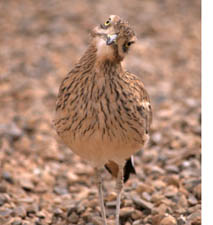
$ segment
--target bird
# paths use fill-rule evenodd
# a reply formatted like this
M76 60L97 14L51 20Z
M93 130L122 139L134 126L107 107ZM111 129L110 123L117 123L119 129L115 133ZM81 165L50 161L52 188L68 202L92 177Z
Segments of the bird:
M94 166L99 196L103 224L107 225L102 186L102 171L104 167L109 171L116 180L116 201L115 224L119 225L119 220L121 196L123 185L128 179L131 173L135 173L133 158L134 153L140 151L148 141L150 134L150 127L152 119L152 110L150 98L139 76L133 74L124 69L122 65L122 61L128 53L131 47L137 40L135 32L127 21L116 15L110 15L105 22L94 27L90 32L90 39L88 47L83 55L63 80L60 86L56 102L56 106L54 123L57 134L61 137L62 141L75 153Z

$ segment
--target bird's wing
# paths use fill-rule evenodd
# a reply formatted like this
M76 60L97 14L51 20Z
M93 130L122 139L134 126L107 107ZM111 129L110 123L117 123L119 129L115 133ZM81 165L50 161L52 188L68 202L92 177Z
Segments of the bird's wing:
M141 116L145 122L146 133L149 133L152 120L152 109L149 95L145 88L143 83L138 76L135 75L128 72L125 73L126 77L126 78L129 82L129 84L133 90L132 92L134 93L135 100L134 102L137 113L137 114Z

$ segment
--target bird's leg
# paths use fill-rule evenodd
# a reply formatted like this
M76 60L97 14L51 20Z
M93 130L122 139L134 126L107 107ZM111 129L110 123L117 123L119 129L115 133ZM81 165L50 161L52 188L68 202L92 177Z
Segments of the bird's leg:
M119 169L117 177L116 186L117 195L116 206L116 217L115 219L116 225L119 225L119 221L120 207L121 193L123 186L123 164L121 165L119 165Z
M106 220L106 216L104 204L103 194L102 187L102 183L101 170L97 168L95 169L96 171L96 176L98 189L99 195L99 199L101 208L101 212L103 221L103 225L107 225Z

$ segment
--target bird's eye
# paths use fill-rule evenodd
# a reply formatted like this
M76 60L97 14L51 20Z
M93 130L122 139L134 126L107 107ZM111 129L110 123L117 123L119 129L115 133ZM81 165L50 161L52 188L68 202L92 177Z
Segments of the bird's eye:
M109 18L104 24L105 26L109 26L111 21L110 20Z
M128 47L134 42L127 42L126 45Z

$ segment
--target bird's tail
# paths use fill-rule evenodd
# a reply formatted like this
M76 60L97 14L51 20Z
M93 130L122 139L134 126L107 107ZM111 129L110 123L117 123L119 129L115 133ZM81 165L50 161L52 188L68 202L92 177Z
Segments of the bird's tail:
M129 179L131 172L132 174L136 174L136 172L134 166L134 159L132 155L131 158L127 159L124 167L124 182L125 182ZM105 168L111 173L113 177L117 177L118 173L118 168L119 168L117 164L113 161L109 161L106 165L105 163Z

